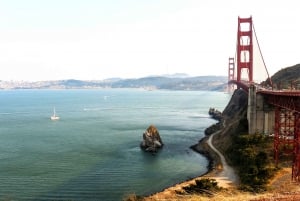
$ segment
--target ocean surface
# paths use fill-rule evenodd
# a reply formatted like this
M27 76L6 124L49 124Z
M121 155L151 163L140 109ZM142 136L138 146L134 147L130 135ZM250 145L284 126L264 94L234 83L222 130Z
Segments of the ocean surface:
M230 99L230 95L222 92L194 91L150 91L135 89L103 89L99 90L0 90L0 200L90 200L117 201L129 194L147 195L163 189L177 183L202 174L206 172L208 162L205 157L192 151L189 147L199 141L204 135L204 129L216 122L207 116L209 107L214 107L222 111ZM151 123L155 125L158 129L165 146L155 155L143 152L139 146L142 139L142 134ZM54 106L60 121L50 121Z

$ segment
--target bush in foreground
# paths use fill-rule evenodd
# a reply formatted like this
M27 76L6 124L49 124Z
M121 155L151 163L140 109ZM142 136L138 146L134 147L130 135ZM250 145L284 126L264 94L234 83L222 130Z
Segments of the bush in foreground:
M183 190L187 193L192 194L197 194L206 195L210 196L221 190L222 188L218 186L218 184L215 179L212 179L204 178L202 179L194 181L196 182L196 184L192 184L188 186L184 187L183 186Z

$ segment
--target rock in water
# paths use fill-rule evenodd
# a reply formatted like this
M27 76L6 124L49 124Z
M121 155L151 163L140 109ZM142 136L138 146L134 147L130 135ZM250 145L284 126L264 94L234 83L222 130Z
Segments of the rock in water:
M154 125L150 125L147 129L143 134L143 140L140 145L143 150L150 152L156 152L157 150L163 146L163 142L162 142L161 138L157 129Z

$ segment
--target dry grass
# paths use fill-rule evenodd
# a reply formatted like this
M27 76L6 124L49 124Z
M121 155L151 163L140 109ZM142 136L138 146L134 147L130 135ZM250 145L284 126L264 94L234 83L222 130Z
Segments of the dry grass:
M194 194L186 194L180 195L175 192L182 191L182 187L194 182L192 181L185 183L179 184L164 191L145 198L143 199L146 201L221 201L219 200L226 201L300 201L300 184L291 181L291 168L284 168L278 172L272 181L270 181L269 188L267 192L259 194L254 194L252 193L239 191L236 187L232 186L221 191L210 197Z
M238 191L234 190L225 190L227 191L223 191L217 194L212 197L207 197L195 194L191 195L176 195L163 198L159 197L153 197L149 199L146 199L146 201L231 201L246 200L250 200L254 198L254 195L252 195L248 193L242 193Z

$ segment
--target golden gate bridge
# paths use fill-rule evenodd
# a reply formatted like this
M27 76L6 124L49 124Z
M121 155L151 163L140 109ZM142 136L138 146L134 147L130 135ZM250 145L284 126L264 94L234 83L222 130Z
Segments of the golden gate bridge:
M276 89L273 85L263 58L262 54L253 24L252 17L246 18L242 18L238 17L238 23L236 49L235 57L229 57L228 68L228 89L233 91L235 87L245 90L248 94L248 111L247 109L248 128L249 134L260 133L269 134L274 137L274 157L276 165L278 165L280 159L280 155L284 153L292 155L292 180L300 182L300 91L293 88L286 89L284 90ZM259 83L258 79L260 76L269 83L265 84ZM261 65L257 64L259 59L263 64Z

